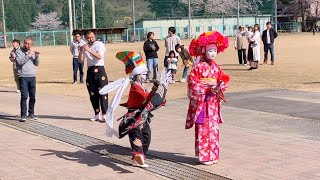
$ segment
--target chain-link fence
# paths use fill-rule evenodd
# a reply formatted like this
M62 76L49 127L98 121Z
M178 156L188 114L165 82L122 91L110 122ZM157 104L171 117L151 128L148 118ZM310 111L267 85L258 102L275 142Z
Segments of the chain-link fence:
M10 43L13 39L17 39L21 41L26 37L32 37L34 41L34 45L37 46L48 46L65 45L69 45L69 31L65 30L66 31L49 31L29 32L8 32L6 33L7 45L11 46L9 45L12 43ZM3 48L3 38L1 38L1 44ZM3 37L2 33L1 36Z
M34 40L34 46L53 46L64 45L68 46L70 44L69 33L68 29L63 31L52 31L30 32L7 32L6 36L7 38L7 47L10 47L12 39L18 39L21 41L26 37L31 36ZM135 36L133 36L133 29L131 28L126 29L123 34L114 34L110 35L102 34L97 35L97 40L101 41L105 43L129 42L138 41L142 41L146 40L146 36L148 32L155 32L155 39L162 40L167 36L167 32L169 27L161 26L162 27L142 28L135 28ZM237 29L237 25L210 25L206 26L198 26L194 28L196 30L191 35L192 39L196 37L203 32L208 31L219 31L228 36L234 36ZM278 22L278 31L290 33L291 32L301 32L301 23L297 22ZM185 27L176 27L176 34L182 39L188 39L188 29ZM3 47L3 36L0 32L0 47ZM257 24L259 24L261 28L265 27L265 22L261 22ZM245 27L252 26L254 24L243 24Z

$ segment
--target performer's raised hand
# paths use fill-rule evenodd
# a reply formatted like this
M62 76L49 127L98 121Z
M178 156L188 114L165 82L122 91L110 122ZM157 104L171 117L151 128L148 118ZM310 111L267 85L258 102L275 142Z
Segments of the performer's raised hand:
M158 80L154 80L153 82L154 84L152 88L152 91L156 91L160 83Z

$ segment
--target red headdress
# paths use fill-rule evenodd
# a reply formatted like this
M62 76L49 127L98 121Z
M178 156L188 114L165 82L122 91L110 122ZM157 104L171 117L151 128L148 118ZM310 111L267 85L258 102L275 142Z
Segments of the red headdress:
M229 45L229 38L223 35L219 32L218 31L214 31L212 32L206 32L202 34L197 38L199 39L193 39L189 47L189 49L190 55L195 56L197 57L202 55L202 49L207 45L212 44L216 44L217 46L218 51L217 53L223 52Z

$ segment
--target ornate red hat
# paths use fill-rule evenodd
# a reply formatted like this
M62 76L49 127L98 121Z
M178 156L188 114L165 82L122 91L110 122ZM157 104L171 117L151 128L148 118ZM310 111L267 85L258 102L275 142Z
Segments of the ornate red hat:
M193 39L189 47L189 49L190 55L195 56L201 56L202 54L202 48L209 44L215 44L217 45L218 53L223 52L229 45L229 38L223 35L219 32L218 31L214 31L212 32L205 32L201 34L198 38L199 39Z

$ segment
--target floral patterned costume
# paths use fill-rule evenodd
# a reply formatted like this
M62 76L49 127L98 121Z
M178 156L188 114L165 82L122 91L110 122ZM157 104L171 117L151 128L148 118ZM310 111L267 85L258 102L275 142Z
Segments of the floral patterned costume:
M220 82L223 75L223 73L219 66L213 61L211 65L206 62L199 62L190 73L188 86L189 90L188 94L190 101L186 124L185 128L188 129L192 128L195 123L195 153L200 161L213 161L219 159L219 124L223 122L220 109L221 105L220 100L215 94L211 93L210 88L201 84L201 79L207 78L216 79L218 84ZM227 87L227 83L222 82L220 86L223 92Z
M195 155L198 157L200 162L208 162L217 161L219 158L219 124L224 122L221 115L221 96L223 91L225 91L228 86L229 76L225 75L220 68L215 62L214 60L208 60L203 53L203 49L206 45L200 46L201 40L210 41L211 37L213 43L217 44L218 49L218 53L223 51L228 45L228 41L218 32L206 33L200 35L199 40L194 40L191 44L191 52L195 55L201 56L202 58L199 63L197 63L190 73L188 84L188 96L190 100L185 128L190 130L195 124ZM219 93L213 93L212 89L220 85L220 89ZM219 40L226 43L221 43L223 47L216 43Z

